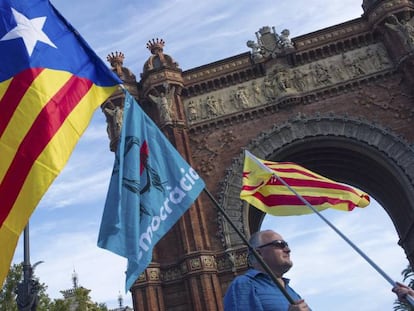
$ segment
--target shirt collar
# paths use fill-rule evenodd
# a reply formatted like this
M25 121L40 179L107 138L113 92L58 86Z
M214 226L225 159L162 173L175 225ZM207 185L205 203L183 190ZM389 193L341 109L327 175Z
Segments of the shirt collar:
M267 273L263 272L253 268L250 268L246 273L246 275L252 277L252 278L256 278L257 276L262 275L270 279L271 279ZM285 278L284 277L282 278L286 285L289 284L290 280L291 279Z

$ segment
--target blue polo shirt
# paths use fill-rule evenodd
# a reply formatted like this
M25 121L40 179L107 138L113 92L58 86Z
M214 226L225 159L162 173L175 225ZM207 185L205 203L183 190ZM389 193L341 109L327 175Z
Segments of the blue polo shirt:
M249 269L245 274L235 278L229 287L224 298L224 311L245 311L249 310L260 311L287 311L290 304L288 300L267 274L254 269ZM290 297L295 301L302 299L289 285L289 279L284 278L285 288Z

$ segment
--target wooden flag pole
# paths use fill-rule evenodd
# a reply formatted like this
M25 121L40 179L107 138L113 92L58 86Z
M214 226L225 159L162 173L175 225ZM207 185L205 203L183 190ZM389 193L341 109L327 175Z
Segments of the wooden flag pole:
M272 170L265 165L249 152L246 149L246 153L250 153L252 159L262 168L270 173L276 178L293 193L308 207L315 213L329 226L343 239L360 255L386 280L394 287L396 286L396 282L389 276L359 248L328 220L313 206L279 176ZM406 298L410 305L414 307L414 297L407 295Z
M256 250L249 242L243 234L237 227L234 223L230 218L226 212L215 199L209 191L204 187L204 191L211 200L216 207L239 236L248 247L250 252L251 252L262 266L272 280L291 304L295 304L295 301L290 296L287 292L283 285L279 282L269 266L265 263L263 259L260 255Z

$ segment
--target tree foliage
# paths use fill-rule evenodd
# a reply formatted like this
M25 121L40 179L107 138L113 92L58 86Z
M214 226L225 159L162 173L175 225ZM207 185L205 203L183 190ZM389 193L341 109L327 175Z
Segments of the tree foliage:
M89 294L90 290L80 287L73 289L73 297L66 299L57 299L51 300L46 292L47 287L44 283L40 283L38 279L34 276L33 278L39 283L39 286L37 311L69 311L73 310L78 311L107 311L108 309L105 304L101 303L92 302ZM0 291L0 310L15 311L19 311L16 301L18 284L23 280L23 264L14 264L10 269L4 284Z
M23 268L22 264L17 265L15 263L10 269L4 284L0 293L0 310L4 310L17 311L16 296L15 291L18 285L22 278L23 272Z

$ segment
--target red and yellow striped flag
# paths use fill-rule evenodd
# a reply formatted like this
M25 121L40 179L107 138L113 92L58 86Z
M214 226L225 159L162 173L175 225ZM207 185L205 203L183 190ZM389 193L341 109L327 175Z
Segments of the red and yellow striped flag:
M246 150L243 174L242 187L240 198L266 213L279 216L298 215L313 213L312 209L308 206L275 176L278 176L306 201L319 211L330 208L346 211L350 211L357 207L366 207L369 203L369 196L365 193L353 187L336 182L317 174L294 163L286 162L274 162L262 160L257 158Z
M18 239L33 211L50 185L64 167L78 140L87 127L96 108L107 99L122 82L106 66L72 27L47 0L28 1L9 0L0 2L0 52L0 147L0 286L7 275Z

